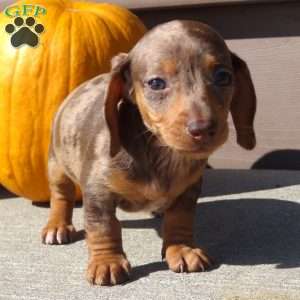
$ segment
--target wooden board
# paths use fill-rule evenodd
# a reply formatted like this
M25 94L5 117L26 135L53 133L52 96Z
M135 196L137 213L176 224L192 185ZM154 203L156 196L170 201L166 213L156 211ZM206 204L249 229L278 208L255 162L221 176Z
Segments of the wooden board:
M239 4L258 3L258 4L265 3L286 2L299 1L297 0L108 0L104 1L100 0L86 0L84 1L97 2L106 2L113 3L124 6L130 9L140 9L169 7L184 6L202 5L206 6L219 5L230 4L228 5L236 4L241 5ZM17 2L14 0L0 0L0 11L6 7L11 4ZM30 4L30 1L27 3Z
M140 9L155 8L183 6L202 5L206 6L219 5L230 4L228 5L236 4L240 5L241 4L254 3L287 2L287 1L291 2L291 0L141 0L109 0L108 2L114 3L125 6L131 9ZM98 0L92 0L94 1L101 2ZM295 0L293 1L299 1Z

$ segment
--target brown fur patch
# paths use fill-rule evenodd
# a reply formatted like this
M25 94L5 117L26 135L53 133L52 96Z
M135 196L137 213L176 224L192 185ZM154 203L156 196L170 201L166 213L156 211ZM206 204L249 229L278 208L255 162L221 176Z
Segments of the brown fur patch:
M177 70L177 63L176 59L168 59L162 62L162 68L163 72L169 76L174 76L176 74Z
M61 224L72 224L72 212L75 199L75 186L73 182L69 179L62 168L53 159L49 161L49 185L51 193L51 213L48 224L56 225Z
M110 153L113 157L119 151L120 147L119 133L118 126L118 110L117 108L121 98L122 92L123 82L121 79L119 74L113 74L108 89L106 97L105 106L105 113L106 121L108 125L110 131L111 137L111 146Z
M119 254L123 253L121 234L121 226L119 221L115 217L111 217L103 221L103 223L92 224L88 224L87 229L87 242L89 250L90 256L104 255Z
M203 56L203 63L202 63L206 70L210 70L209 71L214 69L214 68L218 63L218 61L215 56L208 53L204 55Z
M159 211L165 209L171 205L175 199L187 189L191 185L198 181L204 171L201 167L190 174L186 174L183 169L180 175L174 176L174 180L170 185L170 189L165 189L160 182L154 180L149 182L142 182L128 178L128 174L126 171L118 170L114 170L109 177L108 182L109 187L112 191L121 196L123 201L120 202L120 207L125 210L134 211L145 209Z

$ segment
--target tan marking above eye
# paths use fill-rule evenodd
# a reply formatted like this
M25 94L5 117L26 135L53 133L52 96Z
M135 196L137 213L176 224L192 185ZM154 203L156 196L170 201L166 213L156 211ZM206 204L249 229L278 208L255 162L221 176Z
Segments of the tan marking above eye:
M177 72L177 61L174 59L166 59L161 63L163 72L167 75L171 76L176 74Z
M225 67L224 68L228 69L228 71L231 71L231 68L228 61L223 57L217 57L214 55L210 53L207 53L203 55L202 65L205 69L209 71L213 71L216 67L221 65Z
M210 54L205 54L203 57L203 61L205 65L208 69L213 69L218 62L215 56L214 56Z

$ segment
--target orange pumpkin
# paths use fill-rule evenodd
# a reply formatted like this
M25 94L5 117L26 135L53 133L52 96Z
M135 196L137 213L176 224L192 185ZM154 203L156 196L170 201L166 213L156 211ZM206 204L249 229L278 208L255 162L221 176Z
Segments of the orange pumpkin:
M128 52L144 33L145 28L138 18L127 10L113 4L81 2L62 0L31 0L29 4L43 6L47 13L34 16L35 10L30 8L27 16L23 16L24 21L31 14L37 23L42 24L45 30L39 37L39 43L35 48L24 44L18 48L14 48L11 43L11 35L4 30L7 24L14 24L14 18L1 13L0 18L0 183L9 190L18 195L37 201L49 201L49 192L47 178L47 161L51 122L56 111L63 100L76 86L100 73L109 71L111 57L120 52ZM25 2L17 2L17 8Z

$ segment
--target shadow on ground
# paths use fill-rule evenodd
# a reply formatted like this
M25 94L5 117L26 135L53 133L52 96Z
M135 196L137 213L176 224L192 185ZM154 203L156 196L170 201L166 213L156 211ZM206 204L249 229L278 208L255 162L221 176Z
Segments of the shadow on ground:
M292 149L280 149L282 150L278 150L272 151L267 153L261 157L252 165L252 169L262 169L285 170L300 170L300 150Z
M3 199L11 198L15 198L18 197L18 196L12 193L7 190L1 185L0 186L0 200Z
M253 192L265 190L274 189L296 185L300 185L300 172L298 171L251 170L253 171L245 170L227 170L206 170L203 177L203 187L201 197L212 196L219 196L233 194L237 194L249 192Z
M138 280L138 279L147 277L150 274L154 273L159 271L168 270L167 264L162 261L157 261L159 262L153 262L146 264L133 267L133 271L131 275L132 276L130 281L132 282Z
M195 228L197 244L206 249L212 257L216 260L217 264L242 265L275 264L277 268L291 268L300 267L300 224L299 220L300 214L300 205L294 202L271 199L240 199L238 200L226 200L211 202L199 203L197 209L196 226ZM123 228L153 228L159 233L161 220L158 218L155 219L135 220L127 220L122 222ZM146 274L151 272L151 266L144 266ZM153 271L157 271L158 265L153 265Z

